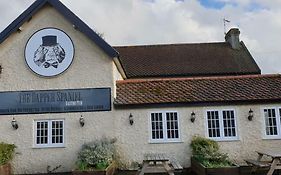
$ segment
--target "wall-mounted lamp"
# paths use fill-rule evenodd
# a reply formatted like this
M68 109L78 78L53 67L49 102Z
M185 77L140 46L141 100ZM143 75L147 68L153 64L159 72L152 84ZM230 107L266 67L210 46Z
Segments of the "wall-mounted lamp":
M192 111L190 119L192 123L195 121L196 117L195 113Z
M79 28L77 26L73 24L73 28L77 30Z
M16 120L15 119L14 117L11 123L12 127L16 130L18 129L18 124Z
M23 30L23 27L19 27L17 30L18 34L19 33Z
M130 112L129 119L130 126L131 125L133 125L134 121L133 116Z
M85 124L85 121L83 116L81 115L79 119L79 122L82 128Z
M254 116L252 109L249 110L248 120L251 121L252 121L252 120Z

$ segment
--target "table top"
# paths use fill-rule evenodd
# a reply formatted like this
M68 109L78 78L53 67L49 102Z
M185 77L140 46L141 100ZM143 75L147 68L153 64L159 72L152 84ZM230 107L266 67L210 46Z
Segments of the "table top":
M148 153L150 154L145 154L144 157L144 161L169 161L169 159L167 155L162 153Z
M259 154L266 155L271 157L274 158L281 158L281 149L280 151L276 150L265 150L261 151L255 151Z

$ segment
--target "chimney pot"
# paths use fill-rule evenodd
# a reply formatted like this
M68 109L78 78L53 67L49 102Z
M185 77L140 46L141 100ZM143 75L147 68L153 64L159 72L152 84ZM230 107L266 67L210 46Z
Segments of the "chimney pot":
M231 45L233 49L240 49L240 42L239 38L240 32L238 28L231 28L227 33L225 36L225 41L229 43L231 44L229 45Z

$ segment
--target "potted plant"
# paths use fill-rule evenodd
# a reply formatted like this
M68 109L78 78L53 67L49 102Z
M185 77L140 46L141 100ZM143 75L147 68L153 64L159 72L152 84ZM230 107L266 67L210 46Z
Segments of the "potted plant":
M12 173L10 162L12 160L15 150L16 146L13 144L9 144L1 142L0 145L0 174L3 175L11 175Z
M114 162L115 148L114 143L117 141L114 139L103 138L99 140L84 144L78 154L78 159L76 163L76 168L77 169L72 172L73 175L113 175L115 171L116 167L115 163Z
M213 175L217 174L224 175L238 175L239 173L239 167L233 164L229 159L227 154L220 153L219 150L219 146L217 142L212 140L197 136L196 136L192 138L191 146L192 150L191 167L192 171L194 172L198 175Z

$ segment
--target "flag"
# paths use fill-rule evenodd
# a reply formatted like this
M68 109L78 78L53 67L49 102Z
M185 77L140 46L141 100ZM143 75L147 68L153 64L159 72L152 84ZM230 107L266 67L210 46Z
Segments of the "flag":
M223 18L224 22L230 22L230 21L224 18L224 20Z

